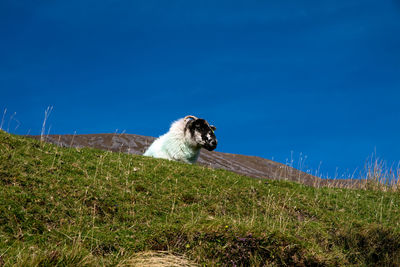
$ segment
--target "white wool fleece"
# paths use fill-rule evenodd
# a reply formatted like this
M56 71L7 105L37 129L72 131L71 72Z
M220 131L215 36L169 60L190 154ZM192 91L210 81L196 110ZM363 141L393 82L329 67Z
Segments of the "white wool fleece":
M149 156L157 158L161 158L178 161L184 162L192 164L196 162L199 156L201 147L196 144L188 135L190 135L189 132L185 133L185 126L188 121L183 118L173 122L168 132L156 139L146 151L143 156Z

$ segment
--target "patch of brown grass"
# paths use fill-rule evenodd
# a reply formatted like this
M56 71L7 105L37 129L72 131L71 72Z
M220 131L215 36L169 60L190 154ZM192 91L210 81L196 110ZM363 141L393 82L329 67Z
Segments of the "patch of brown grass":
M120 267L133 266L142 267L172 267L176 266L183 267L195 267L199 266L199 265L189 260L183 256L178 254L165 251L148 251L142 252L136 254L132 257L128 259L123 261L116 266Z

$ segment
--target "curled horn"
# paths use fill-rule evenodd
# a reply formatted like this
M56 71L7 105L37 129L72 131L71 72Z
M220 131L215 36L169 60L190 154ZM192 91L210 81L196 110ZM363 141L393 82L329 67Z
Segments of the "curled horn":
M189 116L184 117L185 122L187 119L191 119L190 118L195 120L199 118L196 117L191 115L187 115Z

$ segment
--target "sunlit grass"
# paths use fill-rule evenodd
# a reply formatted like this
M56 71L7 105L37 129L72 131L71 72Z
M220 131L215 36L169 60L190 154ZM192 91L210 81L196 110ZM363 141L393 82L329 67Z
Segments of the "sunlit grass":
M381 190L333 188L315 188L292 182L254 179L242 176L226 171L139 156L90 149L63 148L10 134L0 131L0 254L0 261L6 265L31 266L120 266L135 262L140 255L150 255L156 251L194 264L238 266L287 265L400 265L400 199L397 192Z

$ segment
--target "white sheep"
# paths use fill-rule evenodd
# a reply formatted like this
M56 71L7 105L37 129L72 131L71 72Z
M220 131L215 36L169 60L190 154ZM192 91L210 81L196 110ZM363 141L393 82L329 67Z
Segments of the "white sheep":
M214 126L209 124L206 120L198 118L190 115L173 122L168 132L156 139L146 151L143 156L151 156L157 158L161 158L178 161L189 163L191 164L196 162L199 156L202 147L210 151L214 150L217 145L217 140L214 132L217 128Z

